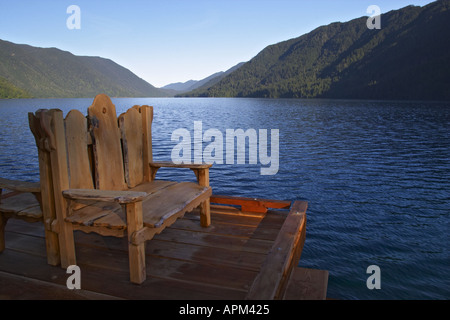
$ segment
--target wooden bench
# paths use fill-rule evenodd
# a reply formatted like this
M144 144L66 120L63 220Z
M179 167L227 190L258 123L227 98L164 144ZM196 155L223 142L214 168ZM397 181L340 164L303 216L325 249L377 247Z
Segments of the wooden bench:
M128 237L130 277L131 282L139 284L146 280L145 253L145 242L191 210L200 207L200 222L203 227L210 226L210 198L212 191L209 185L209 164L178 165L165 162L153 162L151 125L153 117L153 108L148 106L134 106L117 118L115 106L107 95L98 95L88 110L87 117L77 110L70 111L64 120L62 110L38 110L35 114L29 113L30 128L34 135L39 152L40 167L49 169L43 175L41 171L41 185L51 185L56 216L52 221L47 221L51 231L58 234L61 258L61 266L65 268L76 263L74 239L73 231L94 232L104 236ZM190 168L195 173L198 183L155 180L156 171L162 167Z

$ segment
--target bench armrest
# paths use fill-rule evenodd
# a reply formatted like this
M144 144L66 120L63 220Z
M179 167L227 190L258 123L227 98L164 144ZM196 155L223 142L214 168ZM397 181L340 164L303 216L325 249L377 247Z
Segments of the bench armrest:
M71 189L63 191L63 196L68 199L75 200L91 200L107 202L117 202L120 204L128 204L142 201L148 194L146 192L126 191L115 191L92 189Z
M203 163L201 164L177 164L170 162L150 162L149 164L151 171L151 180L153 181L159 168L163 167L186 168L191 169L195 174L197 178L198 183L203 186L209 186L209 168L212 167L212 164Z
M4 189L3 188L15 191L21 192L40 193L41 191L39 182L28 182L22 181L12 180L1 178L0 179L0 189Z
M176 164L172 162L150 162L149 165L153 168L170 167L180 168L199 169L208 169L213 166L212 165L212 164L203 163L201 164Z

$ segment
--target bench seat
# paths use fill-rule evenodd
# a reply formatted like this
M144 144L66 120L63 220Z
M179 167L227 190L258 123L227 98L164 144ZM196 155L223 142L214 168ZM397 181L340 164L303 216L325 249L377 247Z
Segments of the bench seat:
M3 196L0 202L0 213L18 218L29 219L39 221L43 219L42 211L40 205L34 194L28 193L20 193L12 192Z
M152 228L159 228L170 218L175 216L179 217L199 206L204 201L210 197L212 192L210 187L203 187L198 184L190 182L179 182L156 180L150 182L144 183L134 188L127 190L148 193L142 201L143 209L143 222L145 227ZM81 201L85 206L74 211L72 215L68 216L65 220L75 225L85 226L102 227L108 226L109 228L119 230L126 230L126 220L124 213L120 204L116 202L108 202L88 200ZM64 193L66 197L71 198L70 192Z

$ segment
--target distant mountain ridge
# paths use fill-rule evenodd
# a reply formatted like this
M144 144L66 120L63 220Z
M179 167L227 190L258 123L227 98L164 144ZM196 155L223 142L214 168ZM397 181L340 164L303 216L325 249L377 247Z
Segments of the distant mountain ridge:
M305 35L269 46L248 62L212 86L183 94L184 96L217 97L310 98L377 99L450 100L450 31L450 0L439 0L422 7L410 6L381 15L381 30L369 30L366 25L367 17L363 17L343 23L333 23L318 28Z
M192 90L191 87L192 87L199 81L195 80L188 80L190 81L173 83L167 85L163 87L160 88L163 89L178 91L188 91Z
M69 52L53 48L40 48L27 45L15 44L11 42L0 40L0 98L9 96L16 97L53 98L66 98L93 97L99 93L104 93L114 97L146 97L169 96L166 92L156 88L134 74L129 70L108 59L98 57L76 56Z
M181 93L199 89L200 88L208 88L218 82L226 76L237 69L245 63L242 62L225 71L217 72L201 80L190 80L186 82L179 82L170 84L163 87L161 89L173 90L177 93L181 94Z

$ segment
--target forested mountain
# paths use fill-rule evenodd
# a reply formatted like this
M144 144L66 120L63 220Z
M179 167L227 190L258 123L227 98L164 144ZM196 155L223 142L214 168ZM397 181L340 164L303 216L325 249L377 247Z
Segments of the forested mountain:
M12 99L21 98L30 98L31 96L25 91L19 88L18 88L5 79L1 77L0 78L0 98Z
M16 44L6 41L0 40L0 98L11 98L24 97L47 98L59 97L64 98L87 97L93 97L99 93L104 93L114 97L141 97L168 96L165 92L154 87L125 68L108 59L98 57L76 56L68 52L53 48L41 48Z
M213 78L220 76L223 72L218 72L202 80L191 80L184 82L182 82L172 83L160 88L163 89L169 90L173 90L176 92L184 92L193 90L197 88L206 82Z
M196 91L186 94L192 96L221 97L321 98L450 100L450 0L440 0L422 7L410 6L381 15L381 29L367 29L366 16L343 23L335 23L320 27L300 37L269 46L248 62L213 86L200 91Z
M0 40L0 98L92 97L101 92L114 97L142 97L171 96L181 91L181 96L230 97L312 98L387 99L450 100L450 22L450 0L439 0L422 7L410 6L381 15L381 29L367 29L367 16L344 22L336 22L316 29L305 35L269 46L248 62L240 64L225 72L220 72L200 81L174 84L172 90L156 88L123 67L108 59L97 57L82 57L54 48L39 48Z
M227 76L238 69L243 65L245 64L245 62L241 62L224 72L219 72L201 81L194 86L190 88L190 91L178 94L177 96L182 97L180 96L188 97L197 96L198 94L203 92L211 87L217 83L218 83Z

